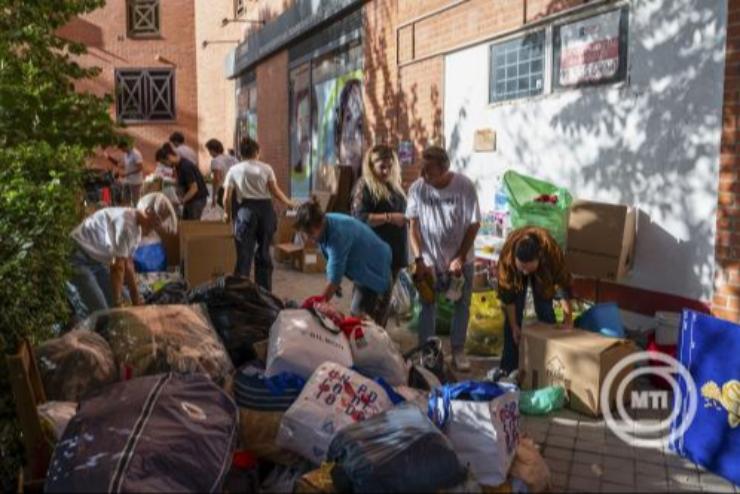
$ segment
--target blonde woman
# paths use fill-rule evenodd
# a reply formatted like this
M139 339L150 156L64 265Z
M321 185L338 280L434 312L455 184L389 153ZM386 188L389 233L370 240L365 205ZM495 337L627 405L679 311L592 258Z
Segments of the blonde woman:
M372 147L367 153L363 162L362 175L355 186L352 203L352 214L358 219L368 224L373 230L391 249L392 287L395 282L399 271L408 265L408 235L405 216L406 204L406 196L401 185L401 172L399 162L395 152L387 145L380 144ZM383 306L380 324L384 326L387 321L390 290L386 299L382 301Z

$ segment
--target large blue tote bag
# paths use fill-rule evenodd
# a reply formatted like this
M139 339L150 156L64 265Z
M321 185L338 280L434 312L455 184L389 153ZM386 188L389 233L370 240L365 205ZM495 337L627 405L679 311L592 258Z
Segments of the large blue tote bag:
M688 310L683 311L679 340L679 360L687 369L695 382L698 404L695 417L683 435L677 434L672 438L671 445L673 450L736 484L740 484L740 325ZM672 425L674 433L687 420L689 404L686 379L679 377L679 387L681 391L680 411Z

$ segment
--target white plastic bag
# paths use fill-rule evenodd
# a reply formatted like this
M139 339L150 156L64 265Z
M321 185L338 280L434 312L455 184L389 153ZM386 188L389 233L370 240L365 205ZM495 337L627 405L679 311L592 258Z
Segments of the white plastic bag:
M498 383L468 381L443 386L434 390L430 399L430 407L434 414L434 420L443 430L452 443L461 461L469 466L475 476L482 485L497 486L505 482L516 453L519 441L519 414L518 407L519 391L515 386Z
M344 427L382 412L391 408L392 404L383 388L360 374L335 363L324 362L316 371L306 384L298 398L285 414L282 420L276 441L278 446L296 453L316 464L320 464L324 459L329 446L335 434Z
M392 386L399 386L408 384L408 369L401 353L397 346L383 328L370 321L363 321L362 325L351 331L349 339L354 365L369 376L376 377L381 377Z
M266 370L265 375L271 377L284 372L296 374L307 380L322 363L328 361L335 362L345 367L352 367L353 363L352 355L348 341L345 335L341 332L337 334L328 331L310 311L301 309L288 309L280 312L270 330Z

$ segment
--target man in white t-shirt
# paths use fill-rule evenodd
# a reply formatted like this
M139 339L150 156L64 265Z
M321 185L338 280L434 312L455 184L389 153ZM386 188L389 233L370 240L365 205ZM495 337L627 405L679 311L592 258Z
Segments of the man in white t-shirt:
M133 146L130 138L123 136L119 141L117 147L123 153L123 157L119 160L114 158L106 153L107 158L117 166L123 193L122 204L128 206L135 206L138 202L140 197L142 185L144 181L143 164L143 158L141 152Z
M474 254L473 247L480 224L480 213L476 188L466 176L451 171L449 157L444 149L432 145L424 151L422 157L422 177L413 183L409 191L406 216L410 219L411 245L415 258L415 277L423 280L430 276L435 278L435 291L447 291L454 279L463 276L461 295L455 303L450 339L453 352L453 363L458 370L467 371L470 365L464 353L464 346L467 334L472 286ZM421 344L435 334L436 303L423 303L419 323L419 338Z
M198 158L197 154L192 148L185 144L185 140L184 135L180 132L176 131L171 134L168 141L172 144L173 148L181 158L183 158L198 166Z
M231 167L227 173L224 182L225 192L223 202L226 222L233 221L237 255L235 274L250 277L253 258L255 262L255 282L267 290L271 290L272 264L270 249L272 238L277 227L277 219L272 202L273 197L286 206L293 207L294 203L284 194L277 184L274 172L271 166L259 160L259 143L246 136L240 144L240 154L246 160Z
M211 206L214 207L218 204L223 208L223 198L224 192L223 185L225 177L230 168L239 161L233 156L226 154L222 143L216 139L211 139L206 142L205 146L212 159L211 163L212 185Z
M134 252L143 237L156 230L174 233L177 229L177 219L173 207L162 193L152 193L143 197L136 208L120 207L111 207L102 209L87 217L72 231L71 236L75 244L71 259L72 274L69 284L75 288L84 307L75 308L79 317L85 317L95 311L117 306L122 303L122 296L124 281L128 288L132 303L136 305L143 303L139 295L132 258Z

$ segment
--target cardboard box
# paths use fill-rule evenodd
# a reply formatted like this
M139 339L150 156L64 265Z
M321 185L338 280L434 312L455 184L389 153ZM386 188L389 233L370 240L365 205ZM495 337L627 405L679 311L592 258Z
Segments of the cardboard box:
M184 239L182 243L184 276L191 288L224 275L233 273L236 263L236 252L233 236L196 235Z
M326 261L320 250L307 247L302 250L302 251L299 257L297 269L305 273L324 273L326 269Z
M570 213L566 260L569 268L573 274L612 281L619 281L628 273L633 264L636 230L636 212L634 208L624 205L600 203L591 201L578 200L573 203Z
M210 221L188 220L179 222L179 228L180 256L183 260L186 243L186 239L196 236L233 236L232 225L219 221Z
M604 379L611 368L620 360L636 351L635 345L627 340L606 337L598 334L575 329L571 330L558 329L553 326L540 323L523 327L519 346L520 356L520 371L523 380L521 389L536 389L548 386L559 385L565 387L569 395L569 407L576 411L598 417L602 412L600 405L600 395ZM610 392L610 403L614 407L617 388L626 374L632 370L633 366L628 366L619 374ZM630 398L629 387L624 397Z

